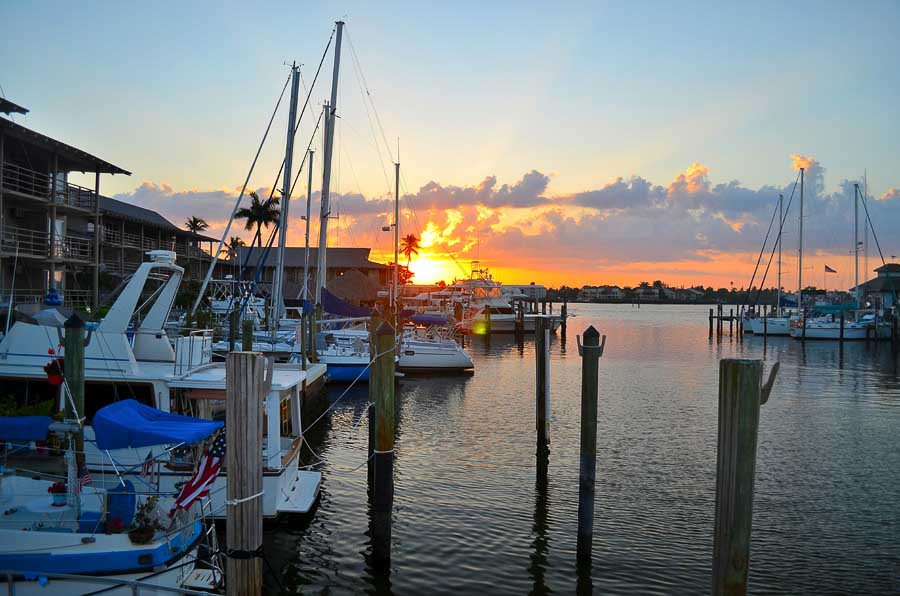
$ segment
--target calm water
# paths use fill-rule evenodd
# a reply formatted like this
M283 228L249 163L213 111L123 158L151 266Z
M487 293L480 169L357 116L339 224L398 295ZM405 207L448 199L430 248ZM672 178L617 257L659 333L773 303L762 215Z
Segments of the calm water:
M773 394L761 413L750 583L752 593L900 593L900 380L888 345L847 344L842 353L836 344L770 339L765 347L760 338L708 340L705 307L681 306L573 305L568 344L553 339L551 381L552 418L549 481L545 491L536 487L534 457L534 345L527 341L521 350L510 337L466 344L477 365L473 377L404 379L400 388L391 574L376 574L369 564L368 515L365 465L367 438L367 387L351 390L322 422L313 440L325 463L321 504L311 520L287 520L266 532L266 553L288 590L306 593L569 593L688 594L709 592L714 508L717 413L717 360L725 356L758 357L783 363ZM580 363L574 337L591 323L607 335L606 353L600 362L600 401L594 555L591 575L579 577L575 568L580 394ZM332 401L345 389L328 387Z

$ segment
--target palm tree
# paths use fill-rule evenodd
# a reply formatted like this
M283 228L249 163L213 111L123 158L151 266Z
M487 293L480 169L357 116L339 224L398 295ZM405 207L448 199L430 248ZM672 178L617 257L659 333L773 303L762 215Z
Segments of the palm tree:
M418 237L413 234L408 234L401 239L399 252L407 257L407 269L409 266L413 255L418 255L420 246Z
M236 268L240 266L239 260L240 250L241 247L245 246L244 242L240 237L232 236L227 244L225 248L227 256L232 262L232 274L234 274Z
M254 190L249 193L252 199L252 201L249 207L241 208L235 215L235 219L246 219L245 230L252 230L256 228L253 244L258 239L262 247L261 232L262 228L274 224L278 223L280 214L279 199L272 197L262 201Z
M233 260L238 258L241 247L245 246L244 242L240 237L232 236L228 243L226 245L226 249L227 255L229 259Z
M209 225L205 220L196 216L191 216L185 223L186 229L193 233L198 234L208 229Z

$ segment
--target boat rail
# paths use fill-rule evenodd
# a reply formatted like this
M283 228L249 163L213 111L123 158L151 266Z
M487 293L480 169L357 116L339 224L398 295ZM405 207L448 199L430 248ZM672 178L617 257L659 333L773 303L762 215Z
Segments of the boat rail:
M42 571L36 572L25 570L19 570L3 569L0 573L5 577L9 595L14 596L16 592L15 585L15 577L30 576L52 579L82 581L93 584L101 584L111 586L101 591L117 588L129 587L132 594L139 594L142 589L159 592L192 596L211 596L215 593L186 588L160 585L145 581L120 578L112 578L100 576L91 576Z
M178 336L173 343L175 354L173 373L177 375L183 375L198 367L208 365L211 361L214 329L197 329L189 331L187 336Z

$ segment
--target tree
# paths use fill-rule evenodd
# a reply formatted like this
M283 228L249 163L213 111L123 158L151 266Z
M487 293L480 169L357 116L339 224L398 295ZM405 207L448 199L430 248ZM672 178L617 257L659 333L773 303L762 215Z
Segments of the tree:
M236 260L239 256L240 248L245 246L244 242L240 237L232 236L229 241L226 245L226 251L228 258L232 260Z
M196 216L191 216L185 223L186 229L193 233L198 234L208 229L209 225L205 220Z
M249 193L252 199L250 206L242 208L235 214L235 219L246 219L245 228L248 231L256 228L253 244L255 244L258 238L261 247L262 246L261 231L263 227L267 228L271 225L279 223L280 214L279 199L272 197L262 201L254 190Z
M418 255L420 246L418 237L413 234L408 234L401 239L400 244L399 252L407 257L407 268L410 266L412 255Z

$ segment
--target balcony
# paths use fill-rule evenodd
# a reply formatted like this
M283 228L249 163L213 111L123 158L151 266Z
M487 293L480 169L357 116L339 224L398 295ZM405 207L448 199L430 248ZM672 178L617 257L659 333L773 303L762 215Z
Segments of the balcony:
M57 260L74 261L85 263L93 263L93 239L72 234L66 235L56 238L51 251L49 235L47 232L11 226L4 226L0 238L0 250L4 255L30 257L43 259L52 258Z
M53 177L49 174L35 171L4 161L0 183L4 192L12 192L50 202L53 195L51 188ZM96 197L92 189L69 183L59 184L52 202L58 205L93 211L96 204Z
M58 292L62 295L64 306L72 308L84 308L92 303L92 291L88 289L65 289ZM16 288L14 294L14 299L16 304L40 304L46 299L47 290L30 288L22 289Z

